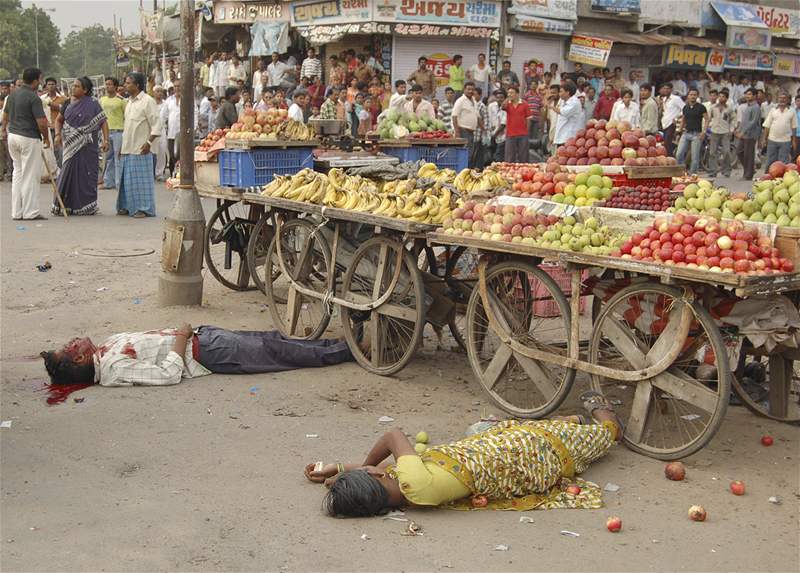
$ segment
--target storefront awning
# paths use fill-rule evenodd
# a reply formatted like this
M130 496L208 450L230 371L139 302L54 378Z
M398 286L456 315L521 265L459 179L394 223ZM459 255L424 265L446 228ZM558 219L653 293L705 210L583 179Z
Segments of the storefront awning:
M566 20L561 20L519 14L511 17L511 28L516 31L538 33L556 34L565 35L572 35L575 27L574 22Z
M725 46L722 42L696 37L689 37L655 33L601 32L595 32L591 30L583 30L579 28L575 30L575 34L583 34L610 40L615 43L639 45L644 46L663 46L672 44L705 48L719 48Z
M747 4L735 2L726 2L718 0L712 0L711 4L714 10L724 22L726 26L745 27L752 28L769 29L762 19L759 15L755 6Z

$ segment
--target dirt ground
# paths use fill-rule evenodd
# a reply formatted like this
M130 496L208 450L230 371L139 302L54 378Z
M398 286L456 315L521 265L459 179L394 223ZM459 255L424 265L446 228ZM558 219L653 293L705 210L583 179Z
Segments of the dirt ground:
M424 528L424 537L401 536L407 523L379 518L338 520L323 516L319 507L325 490L302 477L303 464L318 461L359 461L386 428L377 418L388 414L409 434L425 429L435 442L458 438L482 413L502 415L481 391L462 353L437 349L431 339L408 368L391 378L374 377L353 364L325 369L252 376L209 376L166 388L91 388L72 395L63 405L47 406L41 388L47 377L37 354L81 333L98 341L113 333L189 323L251 329L270 329L270 317L261 294L229 292L206 273L203 308L158 308L157 291L162 220L171 205L169 192L158 189L159 218L139 220L114 216L115 191L101 193L101 216L19 223L10 220L10 184L0 184L0 272L2 295L0 418L13 424L1 430L0 568L4 571L278 570L283 571L601 571L798 571L799 429L757 417L743 408L731 407L721 430L706 449L686 460L689 474L684 482L670 482L663 477L663 463L618 447L584 473L587 480L620 485L617 493L605 493L605 509L533 511L533 523L520 523L520 513L411 510L405 514ZM153 255L130 258L98 258L75 254L85 247L152 247ZM701 503L710 515L704 524L689 521L686 509ZM608 515L621 516L624 531L611 535L604 526ZM727 491L731 479L745 480L748 494L738 498ZM576 412L577 386L562 413ZM759 445L761 434L774 435L775 444L768 448ZM34 268L48 259L53 269L43 274ZM42 206L49 202L50 188L41 187ZM767 502L774 494L783 499L781 506ZM562 530L577 532L579 537L561 535Z

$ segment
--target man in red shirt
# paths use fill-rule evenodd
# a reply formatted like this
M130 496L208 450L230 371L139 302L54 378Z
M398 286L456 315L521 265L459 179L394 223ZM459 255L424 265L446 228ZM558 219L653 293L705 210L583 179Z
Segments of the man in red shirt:
M531 119L531 110L528 102L520 100L519 87L511 86L507 89L508 99L503 108L506 114L505 162L524 163L529 162L529 126Z
M618 98L616 91L611 83L607 82L605 85L603 93L601 94L595 107L593 117L596 119L602 119L609 120L610 118L613 107Z

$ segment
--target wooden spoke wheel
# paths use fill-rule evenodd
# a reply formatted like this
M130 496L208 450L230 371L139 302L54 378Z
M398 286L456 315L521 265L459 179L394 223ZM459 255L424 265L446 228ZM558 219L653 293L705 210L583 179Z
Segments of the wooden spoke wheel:
M745 406L758 415L788 423L800 424L800 353L796 350L788 350L782 353L767 355L755 354L752 349L743 349L739 367L732 379L733 390Z
M206 249L204 254L206 265L216 280L228 288L237 291L254 290L254 286L250 284L250 274L246 259L246 253L250 236L255 222L251 219L252 207L242 202L222 201L214 212L206 225L205 236Z
M443 251L444 258L442 262L433 247L427 246L419 254L419 267L423 272L427 272L445 282L447 295L455 306L455 311L448 321L448 328L454 340L459 347L466 351L466 310L469 299L477 279L476 272L464 271L458 264L466 250L466 247L440 247Z
M544 271L530 264L516 261L508 261L491 266L486 273L485 279L488 308L500 331L490 322L479 285L472 291L466 313L466 337L468 358L474 372L494 403L507 412L521 418L541 418L555 411L568 395L575 377L575 370L528 357L500 338L497 332L506 333L511 340L525 347L534 348L557 355L568 356L570 348L570 308L567 300L555 281ZM553 316L536 315L541 302L555 302L559 311Z
M246 256L249 274L257 288L264 294L266 278L265 271L267 254L274 235L274 229L272 225L271 218L265 214L259 220L254 227L249 239L247 247ZM270 277L269 282L275 281L281 273L279 264L273 264Z
M322 335L330 321L329 310L322 297L328 290L332 259L330 249L324 237L316 231L315 225L303 219L293 219L279 225L279 230L270 244L264 263L264 276L276 276L275 280L264 282L268 304L276 327L284 336L302 339L315 339ZM319 297L302 294L289 279L306 289L320 293ZM280 268L281 258L283 267L279 272L275 267ZM280 251L277 243L280 239ZM289 275L283 273L283 268Z
M631 372L655 365L675 351L676 357L667 368L649 378L634 382L628 382L591 375L592 389L604 394L615 407L618 416L625 426L623 441L633 450L656 459L673 460L688 456L698 451L710 441L720 426L727 408L730 390L730 370L726 348L716 324L703 307L686 299L680 289L658 284L647 283L632 285L621 290L604 304L594 324L589 344L589 362L624 372Z
M371 304L386 298L385 302L370 310L355 310L342 305L341 311L345 337L356 360L366 370L379 375L390 375L402 369L408 362L420 343L425 323L425 295L422 278L413 256L404 247L402 243L384 236L376 236L363 243L354 253L352 261L343 278L342 287L342 298L356 304Z

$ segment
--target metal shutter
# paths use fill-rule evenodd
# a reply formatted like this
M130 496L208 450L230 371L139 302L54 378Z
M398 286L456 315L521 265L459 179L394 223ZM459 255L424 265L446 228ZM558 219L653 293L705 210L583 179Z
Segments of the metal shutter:
M551 63L558 63L560 72L565 70L565 43L569 38L555 37L551 38L527 33L517 32L513 34L513 47L512 56L508 58L511 62L513 71L517 73L522 82L523 76L524 64L532 59L536 59L544 63L544 71L548 71Z
M395 36L393 40L392 83L399 79L406 79L417 67L417 61L419 57L424 56L428 57L434 54L447 54L451 59L453 55L460 54L463 58L462 66L466 69L477 62L479 53L485 53L488 61L489 47L489 39L441 37L417 37ZM437 97L441 100L444 96L444 87L437 89Z

